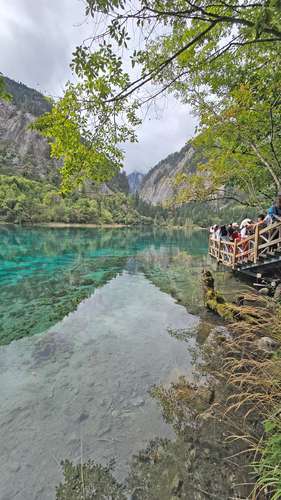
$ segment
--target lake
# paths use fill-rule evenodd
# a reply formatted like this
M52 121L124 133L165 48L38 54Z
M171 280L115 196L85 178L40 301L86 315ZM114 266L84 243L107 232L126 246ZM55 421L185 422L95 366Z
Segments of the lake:
M115 475L122 480L128 473L132 456L146 446L152 438L175 439L174 430L163 420L160 406L150 394L151 388L158 384L168 384L184 374L192 381L194 372L192 352L203 342L212 327L213 319L203 312L200 282L201 272L207 261L207 232L145 228L96 229L92 228L26 228L1 226L0 253L1 258L0 277L0 371L1 383L0 406L0 482L1 500L50 500L55 498L55 487L61 479L60 461L67 458L74 462L91 458L103 464L116 458ZM224 273L219 277L226 290L233 288L234 277ZM181 342L170 331L190 331L189 341Z

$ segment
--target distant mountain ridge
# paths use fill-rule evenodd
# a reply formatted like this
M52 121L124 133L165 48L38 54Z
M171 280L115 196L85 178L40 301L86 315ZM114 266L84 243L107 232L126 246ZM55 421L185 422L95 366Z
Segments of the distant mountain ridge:
M21 82L17 82L7 77L3 77L5 84L6 89L8 93L12 96L12 104L22 111L29 113L35 116L39 116L46 112L51 111L51 104L49 100L41 93L34 89L30 88Z
M135 194L139 192L145 175L143 173L136 171L135 171L127 175L129 187L129 191L131 194Z
M172 197L176 193L176 188L174 183L175 177L179 173L184 172L192 174L196 171L196 165L198 160L195 155L196 151L192 145L188 143L178 152L176 152L163 159L144 176L139 194L142 200L153 205L162 204Z

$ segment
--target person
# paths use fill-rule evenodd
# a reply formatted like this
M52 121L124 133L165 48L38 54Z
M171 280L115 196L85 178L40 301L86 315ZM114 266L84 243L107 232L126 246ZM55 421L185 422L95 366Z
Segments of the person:
M228 238L228 232L225 225L222 225L220 229L220 236L222 240L227 240Z
M217 225L216 224L215 229L214 236L215 234L215 239L220 239L221 234L221 230L220 226Z
M246 218L241 222L240 226L240 230L241 229L247 225L252 223L251 219L250 218Z
M275 202L272 206L268 211L268 215L271 223L280 222L281 222L281 192L279 192Z
M210 235L211 239L216 239L216 234L217 228L218 226L216 225L214 225L210 227Z
M232 239L233 241L238 240L242 239L241 238L241 235L239 231L239 224L235 222L235 223L232 224L233 231L232 235Z
M251 234L254 224L252 220L250 218L246 218L241 222L240 226L240 230L241 238L245 238Z
M265 228L268 225L269 221L269 217L264 214L259 214L258 217L257 221L255 225L256 226L257 224L260 228L261 229Z
M240 230L241 239L247 238L246 237L248 236L250 223L249 222L245 222L241 227L240 225L241 231Z
M227 228L227 230L230 242L231 241L233 241L233 237L232 236L234 231L233 224L234 223L230 223Z

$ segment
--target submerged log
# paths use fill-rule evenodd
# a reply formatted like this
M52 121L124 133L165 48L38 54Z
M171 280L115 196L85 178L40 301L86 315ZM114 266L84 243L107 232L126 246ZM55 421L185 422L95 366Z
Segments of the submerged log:
M247 315L243 313L242 307L236 304L226 302L221 292L215 290L214 281L212 274L209 270L203 270L202 275L203 293L204 303L207 308L217 314L222 318L226 320L242 320L247 318Z

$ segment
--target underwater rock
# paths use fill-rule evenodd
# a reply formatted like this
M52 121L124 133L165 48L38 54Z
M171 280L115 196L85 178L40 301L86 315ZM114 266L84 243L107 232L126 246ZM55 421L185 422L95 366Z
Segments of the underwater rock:
M208 346L213 347L219 345L228 340L229 340L230 336L229 335L225 330L216 328L218 329L216 329L212 330L208 336L205 342L205 346Z
M144 399L143 399L139 397L138 397L132 400L132 406L137 407L143 406L145 403Z
M84 412L80 414L77 420L77 423L81 423L88 419L89 418L89 414L85 412Z
M269 337L265 336L257 340L256 344L257 344L258 349L271 353L275 351L278 347L278 343L273 339Z

